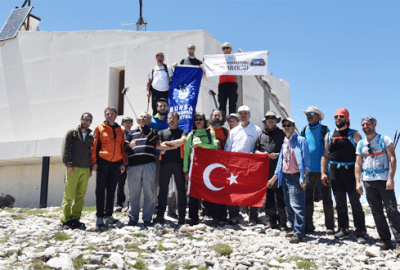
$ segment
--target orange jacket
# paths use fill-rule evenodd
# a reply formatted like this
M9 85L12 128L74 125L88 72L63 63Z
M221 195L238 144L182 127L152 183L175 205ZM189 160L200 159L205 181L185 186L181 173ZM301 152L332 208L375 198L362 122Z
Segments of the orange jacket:
M99 157L108 161L113 162L118 162L122 161L126 165L125 141L125 137L124 130L117 124L115 124L114 128L110 126L105 122L97 126L94 131L94 139L91 158L92 164L97 163L97 158Z

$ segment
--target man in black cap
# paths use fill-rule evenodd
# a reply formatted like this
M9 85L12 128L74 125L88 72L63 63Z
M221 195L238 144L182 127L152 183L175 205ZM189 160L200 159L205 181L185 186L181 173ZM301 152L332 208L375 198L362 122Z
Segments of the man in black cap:
M147 94L152 96L152 101L153 117L157 112L157 101L161 98L168 100L169 88L170 83L173 73L172 68L164 63L164 54L160 51L156 56L157 65L151 70L148 76L147 89L150 92Z

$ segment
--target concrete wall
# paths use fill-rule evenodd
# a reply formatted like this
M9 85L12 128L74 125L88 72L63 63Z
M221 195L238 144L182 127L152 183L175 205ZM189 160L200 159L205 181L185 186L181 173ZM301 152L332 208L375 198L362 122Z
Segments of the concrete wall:
M111 31L45 32L20 32L15 39L9 40L0 46L0 112L3 117L2 126L6 132L0 133L0 192L5 194L9 193L17 199L16 206L38 207L39 202L41 171L41 157L51 155L50 180L48 205L59 205L62 199L65 168L61 163L60 155L62 138L67 130L77 126L82 113L86 111L91 112L94 117L91 129L104 120L104 108L110 105L115 105L118 90L117 79L120 70L125 70L125 86L130 88L127 95L138 115L147 108L146 88L147 76L151 69L156 64L155 54L160 51L165 53L165 61L169 66L187 56L186 46L190 43L196 44L196 56L200 59L206 54L214 54L221 53L220 44L213 36L204 31L145 32L115 30ZM252 123L261 126L265 107L262 89L253 77L243 77L243 103L252 108ZM202 79L201 90L196 110L209 115L215 106L209 90L217 92L218 76ZM289 84L267 75L277 82L273 87L285 104L289 104ZM94 205L94 177L91 177L85 204ZM125 116L135 117L129 105L125 100L124 115L118 116L117 123Z

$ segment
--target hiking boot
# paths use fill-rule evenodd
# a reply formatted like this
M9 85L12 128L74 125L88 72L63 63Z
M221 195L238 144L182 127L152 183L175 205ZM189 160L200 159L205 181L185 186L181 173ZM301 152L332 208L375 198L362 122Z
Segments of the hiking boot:
M255 220L250 220L248 224L248 226L253 226L257 225L257 221Z
M396 245L396 253L399 254L400 254L400 242L397 242Z
M164 217L158 216L157 217L153 219L153 223L158 223L163 224L167 221L163 218Z
M285 237L289 237L287 238L292 237L294 236L294 233L292 232L287 232L285 235Z
M114 212L122 212L123 206L121 205L119 205L114 208Z
M392 242L390 238L389 240L386 240L381 243L376 244L383 250L388 250L393 248ZM397 249L397 244L396 247Z
M128 223L128 226L136 226L138 222L136 220L130 219Z
M363 232L357 233L357 243L361 244L365 244L367 243L365 238L366 236L366 235L365 231L361 231Z
M144 221L143 223L145 227L148 227L152 225L152 222L150 221Z
M100 231L104 231L108 230L108 226L104 224L103 218L97 218L96 223L96 230Z
M185 218L181 219L181 217L178 222L179 225L181 225L185 224Z
M73 229L77 229L86 230L86 227L84 223L80 222L78 221L80 220L72 220L73 222Z
M124 225L117 219L116 219L111 216L107 217L105 217L104 220L104 224L107 225L114 225L119 228L120 228Z
M283 231L287 231L290 229L285 225L281 225L283 226L279 226L279 230L283 232Z
M304 240L305 239L296 235L295 235L291 238L290 238L289 242L295 244L300 243L298 242L303 242Z
M305 228L305 233L308 234L313 233L315 230L315 226L312 224L308 226Z
M347 239L349 237L350 231L347 229L341 228L339 232L335 234L335 238L338 239Z
M74 229L74 222L73 220L69 220L69 221L62 223L63 227L63 229L67 230L70 229Z

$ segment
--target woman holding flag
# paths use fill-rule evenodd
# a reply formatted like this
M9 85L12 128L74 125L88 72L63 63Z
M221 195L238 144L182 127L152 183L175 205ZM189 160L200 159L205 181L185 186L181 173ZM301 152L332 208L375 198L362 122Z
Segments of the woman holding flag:
M193 127L192 132L189 133L187 137L184 149L184 160L183 169L185 176L186 180L190 181L189 170L189 165L190 159L193 153L192 149L197 147L211 149L218 149L217 141L214 133L207 129L206 116L202 113L196 113L194 117ZM189 201L189 211L190 225L195 225L199 223L199 216L198 212L199 204L199 200L190 196Z

